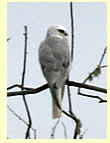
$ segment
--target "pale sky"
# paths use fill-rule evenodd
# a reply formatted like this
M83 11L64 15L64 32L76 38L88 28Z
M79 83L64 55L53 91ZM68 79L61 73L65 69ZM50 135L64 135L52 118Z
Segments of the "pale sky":
M35 3L8 3L8 35L11 39L8 43L8 86L15 84L20 84L21 82L23 64L24 46L24 25L28 25L28 41L27 62L27 66L25 80L25 86L35 88L33 87L38 87L46 83L46 82L41 71L38 59L38 50L40 43L45 37L47 29L52 25L56 24L60 24L65 26L69 33L69 42L71 38L70 32L71 30L70 19L70 14L69 3ZM100 59L107 42L106 19L106 3L91 3L93 2L85 3L73 3L74 19L75 35L75 39L74 60L72 64L72 69L70 73L70 79L74 81L81 82L85 79L90 72L96 67ZM98 100L79 96L77 94L77 87L71 87L72 103L73 111L82 122L82 127L81 131L84 132L85 129L88 129L83 138L90 139L99 139L106 138L106 131L107 127L106 122L106 103L100 104L99 105ZM38 138L43 139L49 139L53 126L57 120L52 120L52 109L51 96L48 89L42 92L32 95L27 95L26 97L29 107L32 119L32 124L33 128L36 128ZM8 110L8 125L7 134L9 138L15 138L17 139L24 138L26 129L27 127L19 120ZM55 138L64 138L64 134L62 124L61 126L61 121L63 121L67 129L67 135L70 140L72 138L75 125L75 122L63 115L56 131ZM22 98L21 96L19 97L17 96L8 98L8 105L25 120L27 120L27 117ZM89 84L105 88L107 87L106 82L106 69L105 67L99 77L88 83ZM65 94L63 102L63 108L68 112L68 106L67 93L65 89ZM92 94L106 98L106 95L101 93L96 92L92 92L88 90L83 90L85 93ZM103 65L106 65L106 55L103 62ZM15 88L15 91L20 89ZM34 134L31 132L32 136Z

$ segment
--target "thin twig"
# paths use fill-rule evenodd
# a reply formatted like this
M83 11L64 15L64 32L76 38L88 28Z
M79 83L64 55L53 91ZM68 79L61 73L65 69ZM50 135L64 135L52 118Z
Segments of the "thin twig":
M29 126L29 124L19 115L8 105L7 106L7 107L11 113L21 121L26 125ZM32 126L31 128L34 133L34 138L36 138L36 128L35 130Z
M14 84L14 85L8 87L7 90L13 89L13 88L17 87L24 90L32 90L34 88L24 87L18 84Z
M25 31L24 35L25 39L25 43L24 54L24 60L23 67L22 80L21 86L23 87L24 85L25 74L26 70L26 66L27 52L27 26L24 26ZM26 132L25 136L26 140L28 138L30 138L30 130L32 123L31 117L27 102L25 97L23 94L22 98L23 96L23 99L26 110L28 118L29 125ZM22 92L23 90L23 89L22 87Z
M74 28L73 15L73 9L72 2L70 2L70 12L71 26L71 63L73 61L74 47ZM67 87L68 97L69 107L69 111L72 115L72 106L71 97L70 88L68 84ZM69 74L67 80L68 82L69 80Z
M71 62L73 62L74 54L74 25L73 10L73 5L71 1L70 3L70 10L71 24ZM78 135L80 132L81 125L80 127L79 124L81 124L81 121L76 117L75 116L76 120L75 121L76 125L73 138L76 139ZM70 91L70 87L71 86L67 85L68 96L69 104L69 111L71 115L74 115L72 109L71 95ZM68 77L68 82L69 80L69 75Z
M88 129L87 129L80 135L79 139L83 139L84 136Z
M100 66L100 68L106 68L108 66L106 65L102 65L104 66Z
M73 61L74 55L74 27L73 14L73 6L71 1L70 3L70 10L71 24L71 61Z
M79 94L78 92L79 95L91 98L94 98L99 100L99 103L106 103L108 101L106 100L101 98L101 97L88 94L84 94L80 92Z
M107 46L106 46L102 55L99 63L99 66L101 66L102 62L107 51Z
M34 89L23 91L18 91L8 92L7 95L8 97L19 96L17 95L22 95L35 94L45 90L48 89L48 84L44 84L44 85Z
M65 125L63 121L62 124L62 125L64 129L64 136L66 140L67 138L67 130Z
M60 117L55 124L52 129L52 134L51 132L50 138L54 139L56 128L60 121Z

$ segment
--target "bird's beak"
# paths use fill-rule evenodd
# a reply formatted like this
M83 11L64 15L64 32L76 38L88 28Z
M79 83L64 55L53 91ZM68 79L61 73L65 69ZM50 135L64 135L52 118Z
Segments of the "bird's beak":
M65 34L63 35L68 36L68 33L66 32L63 33Z

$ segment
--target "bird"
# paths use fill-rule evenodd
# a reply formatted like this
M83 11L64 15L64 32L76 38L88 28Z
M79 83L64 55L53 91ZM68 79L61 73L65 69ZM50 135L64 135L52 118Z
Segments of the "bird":
M56 24L58 25L52 25L52 26L48 28L46 35L46 36L42 42L40 43L39 50L39 62L44 76L48 83L52 97L53 119L60 118L62 115L62 101L64 94L65 83L68 77L70 71L71 63L70 52L68 38L68 33L65 27L62 25Z

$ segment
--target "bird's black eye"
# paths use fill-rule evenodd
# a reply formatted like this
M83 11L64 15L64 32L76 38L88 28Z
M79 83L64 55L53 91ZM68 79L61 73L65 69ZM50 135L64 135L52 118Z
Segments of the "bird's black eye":
M66 36L68 35L64 30L60 29L58 29L58 31Z
M64 34L66 32L64 30L60 29L58 29L59 32Z

